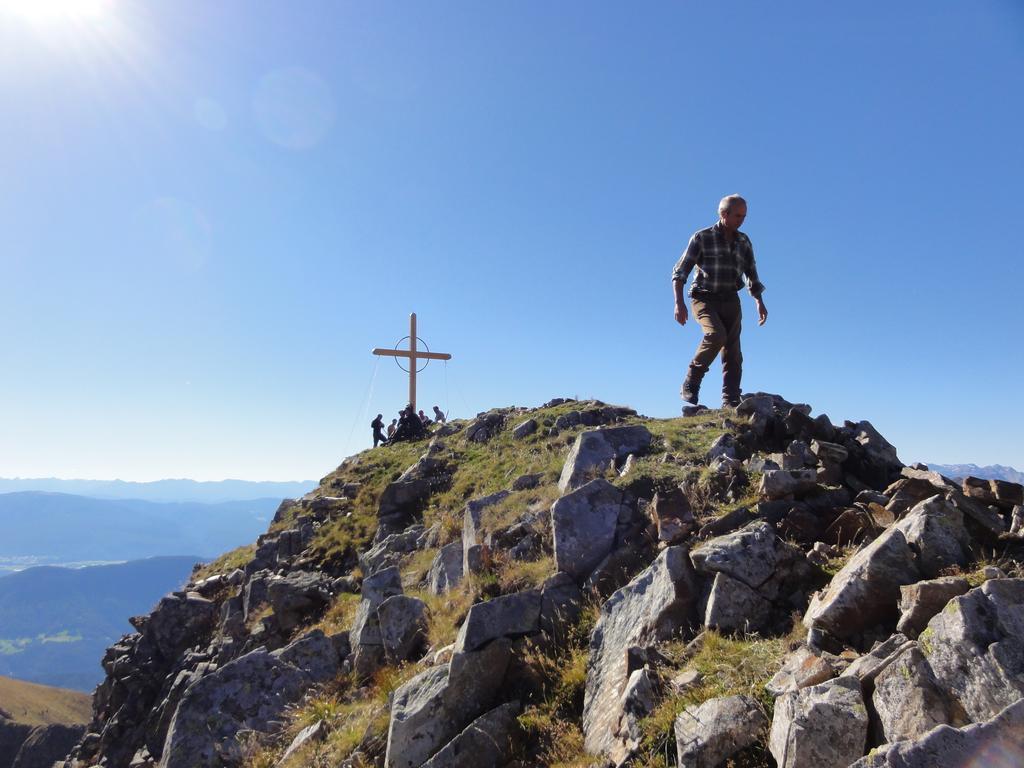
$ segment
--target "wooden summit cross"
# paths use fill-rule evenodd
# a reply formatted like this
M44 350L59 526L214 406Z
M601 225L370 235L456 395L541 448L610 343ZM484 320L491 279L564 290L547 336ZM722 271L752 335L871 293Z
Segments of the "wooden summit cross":
M409 350L400 350L396 348L405 339L400 339L398 343L395 349L376 348L372 350L372 354L380 356L391 356L397 358L405 358L410 361L408 370L409 376L409 403L416 413L416 391L417 361L422 359L429 360L435 359L440 360L451 360L451 354L430 352L419 352L417 348L417 342L422 340L417 337L417 321L415 313L410 313L410 320L409 343ZM401 367L401 363L396 362Z

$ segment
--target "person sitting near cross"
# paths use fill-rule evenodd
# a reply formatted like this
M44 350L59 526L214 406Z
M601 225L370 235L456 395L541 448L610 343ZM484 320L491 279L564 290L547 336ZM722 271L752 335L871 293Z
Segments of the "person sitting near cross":
M439 408L437 404L433 406L434 417L434 421L440 424L446 424L446 416Z
M426 435L426 430L416 413L411 404L401 411L397 429L392 441L407 440L412 440L421 438Z

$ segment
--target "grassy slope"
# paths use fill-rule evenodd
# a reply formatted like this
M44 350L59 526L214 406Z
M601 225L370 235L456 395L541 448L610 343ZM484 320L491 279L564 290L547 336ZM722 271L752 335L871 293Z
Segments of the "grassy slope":
M88 722L91 716L91 696L80 692L29 683L0 676L0 714L15 722L34 726L54 723L75 724Z

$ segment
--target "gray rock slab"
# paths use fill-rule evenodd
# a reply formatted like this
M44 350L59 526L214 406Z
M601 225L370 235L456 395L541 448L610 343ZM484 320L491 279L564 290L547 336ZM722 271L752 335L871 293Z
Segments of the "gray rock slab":
M85 726L53 723L34 727L16 753L9 756L13 758L12 768L52 768L55 762L62 764L64 759L85 733ZM0 752L0 762L8 756Z
M219 610L216 604L196 593L176 593L163 597L148 616L132 622L147 639L151 641L166 659L174 659L212 629L219 616Z
M518 726L516 718L521 708L518 700L500 705L476 719L425 763L421 768L500 768L510 761Z
M469 501L464 508L462 537L463 553L463 573L475 572L478 568L479 548L483 546L485 542L484 516L487 509L499 503L509 496L509 490L502 491Z
M883 642L877 644L868 652L855 659L844 671L844 675L855 677L864 684L865 690L869 690L877 676L902 653L910 648L915 647L915 643L900 633L896 633Z
M340 666L339 650L336 642L324 634L322 630L316 629L305 634L285 647L273 652L272 656L304 672L315 682L324 682L337 676Z
M962 512L941 496L935 495L915 505L902 520L896 523L895 528L902 531L908 544L915 553L917 567L921 574L929 579L938 577L942 572L954 566L964 566L969 560L970 536L964 526Z
M461 627L455 643L455 652L474 651L492 640L501 637L514 637L539 631L539 619L541 607L541 591L536 588L474 604L470 609Z
M728 633L740 633L749 634L762 631L767 625L771 610L771 603L745 584L720 572L715 575L709 594L704 614L704 625Z
M914 555L901 530L890 528L869 545L857 553L834 577L826 589L813 597L802 622L810 629L822 629L839 638L847 638L859 634L865 627L882 622L896 623L900 587L921 580L914 561Z
M349 640L353 646L383 644L377 613L377 609L383 601L392 596L403 594L399 569L394 566L382 570L363 580L361 591L362 599L357 609Z
M938 725L952 724L959 725L966 724L958 720L958 707L938 684L929 664L918 648L911 646L897 656L875 679L872 700L877 718L875 741L882 743L916 739Z
M974 522L978 528L996 538L1007 529L1005 522L997 510L975 499L969 497L959 491L948 491L945 497L967 517Z
M522 422L512 429L512 434L513 438L518 440L523 439L536 432L538 425L537 421L533 417Z
M448 664L429 668L399 687L393 694L385 761L386 768L418 768L458 734L471 722L491 707L508 665L510 654L509 644L498 640L479 651L455 654Z
M623 511L624 493L606 480L596 479L558 499L551 507L551 521L555 562L557 570L567 573L581 583L607 555L613 546L617 523Z
M327 734L327 729L325 723L321 720L302 729L294 738L276 765L283 766L287 765L288 761L306 746L323 740Z
M744 695L709 699L698 706L687 707L675 720L674 726L679 768L718 768L731 756L757 742L761 732L768 727L768 720L755 701Z
M940 612L952 598L966 593L971 588L966 579L958 577L942 577L937 579L927 580L900 587L900 600L899 607L901 614L897 627L897 631L913 639L922 631L933 616Z
M285 576L274 576L267 582L268 598L280 627L287 632L299 626L304 619L320 611L327 606L331 599L330 580L325 574L315 572L296 571Z
M286 706L298 700L313 683L308 675L262 649L257 649L227 664L189 686L181 700L171 721L163 748L161 768L222 768L222 750L231 747L238 732L243 729L266 731L271 728L271 723L281 718Z
M765 686L766 692L775 697L808 687L820 684L837 676L843 667L842 660L832 654L802 645L786 656L780 669Z
M665 639L692 621L699 590L685 546L676 546L665 549L650 566L606 601L591 637L584 700L583 727L586 750L594 755L605 752L613 745L613 734L620 717L620 694L628 679L626 652L629 647Z
M565 573L558 572L547 579L541 587L541 607L539 619L540 630L558 642L564 643L568 637L570 629L577 621L582 611L583 603L583 594L572 577Z
M762 475L758 490L761 496L768 499L781 499L789 497L802 495L816 487L817 483L817 472L813 469L781 469L779 470L765 470Z
M780 696L776 701L769 739L769 749L780 768L845 768L864 754L868 728L868 716L858 680L848 677L841 677L824 683Z
M854 768L1013 768L1024 764L1024 698L1011 704L990 719L961 728L941 725L914 741L905 741L879 747L849 767Z
M463 577L464 555L463 545L461 539L443 546L439 551L432 564L427 576L427 588L430 593L437 595L446 593L461 583Z
M584 431L577 438L565 462L558 485L563 493L583 486L598 474L602 473L618 459L623 459L630 453L640 455L648 450L652 441L651 433L643 425L604 428Z
M398 663L419 658L426 641L427 631L427 608L425 603L418 598L406 595L394 595L384 600L376 609L385 656L390 663Z
M762 521L756 521L733 533L710 539L689 553L695 569L700 573L709 575L723 573L772 599L776 596L771 588L765 590L766 586L776 583L796 562L804 559L802 553L779 539L771 525Z
M415 551L420 548L425 530L422 525L414 525L401 532L389 535L375 545L369 550L359 556L359 563L365 577L385 568L398 564L403 555Z
M917 641L932 668L939 685L956 697L972 722L989 719L1017 699L1024 698L1024 579L1000 579L991 581L949 601L943 610L934 616Z

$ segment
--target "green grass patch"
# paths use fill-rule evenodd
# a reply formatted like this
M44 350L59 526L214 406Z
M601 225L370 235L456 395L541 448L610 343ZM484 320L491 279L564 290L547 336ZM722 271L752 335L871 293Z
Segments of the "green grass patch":
M217 574L228 574L236 569L243 568L253 559L257 546L253 543L244 545L221 555L209 563L194 569L191 577L193 581L197 582Z
M793 642L793 636L769 638L748 637L744 638L724 636L713 630L705 630L702 648L680 669L695 669L702 674L701 683L684 693L668 695L648 717L641 722L642 740L641 748L643 765L675 766L676 762L674 724L676 717L687 707L700 704L712 698L744 694L757 701L771 721L773 700L763 687L776 672ZM677 642L668 644L661 651L670 658L679 658L686 644Z

